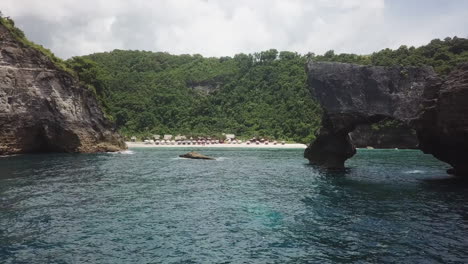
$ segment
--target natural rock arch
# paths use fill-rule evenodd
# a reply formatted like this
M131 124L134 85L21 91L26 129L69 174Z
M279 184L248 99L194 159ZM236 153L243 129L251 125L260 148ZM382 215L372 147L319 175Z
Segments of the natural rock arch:
M345 161L357 152L350 139L349 133L355 129L357 125L376 123L383 119L388 118L400 121L416 130L421 149L426 153L431 153L437 158L452 165L455 173L464 175L468 173L468 161L466 153L468 149L468 105L466 101L468 97L468 64L462 65L444 81L437 76L431 67L394 67L364 66L340 63L316 62L309 62L307 66L309 87L324 109L324 114L322 120L322 127L318 133L317 138L305 151L304 155L311 163L333 169L343 169Z

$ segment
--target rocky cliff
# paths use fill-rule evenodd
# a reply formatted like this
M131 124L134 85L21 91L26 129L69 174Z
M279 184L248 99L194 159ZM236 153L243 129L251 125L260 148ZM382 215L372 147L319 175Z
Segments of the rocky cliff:
M304 155L311 163L330 168L343 168L346 160L354 155L356 151L349 135L357 126L376 123L384 119L396 120L416 130L420 149L453 166L450 172L459 175L468 175L468 107L468 64L461 65L444 80L437 76L430 67L387 67L365 66L337 63L321 63L309 62L307 66L309 87L324 108L323 123L316 140L306 150Z
M6 154L36 152L85 152L114 151L125 148L125 144L112 125L104 116L93 93L80 85L74 76L56 66L48 56L17 38L9 28L0 23L0 154Z
M396 120L408 125L419 113L427 77L436 76L431 67L418 68L414 67L386 67L364 66L350 64L321 62L308 62L307 69L309 87L324 109L324 114L322 118L322 126L315 141L307 148L304 155L311 163L330 168L343 168L345 161L356 153L355 147L352 143L349 135L357 126L376 123L386 119Z
M420 148L423 152L432 154L438 159L448 163L454 167L448 173L460 175L468 176L468 70L468 63L460 65L444 79L438 77L430 78L423 95L423 100L421 114L413 121L412 125L416 128L420 144Z

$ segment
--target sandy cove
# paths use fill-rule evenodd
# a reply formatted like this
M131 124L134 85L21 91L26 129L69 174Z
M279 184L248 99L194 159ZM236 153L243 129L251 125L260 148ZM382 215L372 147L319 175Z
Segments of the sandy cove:
M128 148L258 148L281 149L305 149L307 146L304 144L285 144L283 145L279 144L275 145L271 144L271 143L267 145L263 144L256 145L256 144L249 144L244 143L238 144L222 144L192 145L162 145L148 144L141 142L126 142Z

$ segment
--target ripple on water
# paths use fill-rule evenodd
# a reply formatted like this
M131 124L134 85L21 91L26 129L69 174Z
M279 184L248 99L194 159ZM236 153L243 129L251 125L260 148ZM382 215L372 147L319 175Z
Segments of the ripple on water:
M204 149L203 153L217 158L217 162L183 160L177 156L186 149L136 149L125 153L74 155L70 154L24 155L0 160L0 263L244 263L325 263L348 262L379 263L425 263L440 262L467 263L468 257L465 247L468 243L468 183L445 176L445 165L416 151L362 150L349 162L347 171L330 173L308 165L302 157L302 150L280 150Z
M131 155L135 154L135 152L131 150L121 150L123 151L109 152L106 153L110 154L118 154Z

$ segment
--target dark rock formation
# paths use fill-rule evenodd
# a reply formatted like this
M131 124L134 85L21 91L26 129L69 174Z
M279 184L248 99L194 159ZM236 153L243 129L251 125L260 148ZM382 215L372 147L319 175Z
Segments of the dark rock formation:
M179 157L193 159L198 159L211 160L215 160L214 158L206 156L196 152L191 152L181 155L179 155Z
M333 63L320 63L308 62L308 78L310 88L320 102L324 109L323 123L316 140L306 150L304 156L309 159L310 163L319 165L329 168L343 168L345 160L353 156L356 151L350 140L349 134L359 125L375 123L388 118L397 120L416 130L420 147L424 152L432 154L437 158L448 163L455 168L450 171L460 175L468 175L468 97L468 64L461 65L458 69L451 73L445 81L435 75L431 67L389 67L361 66L349 64Z
M444 81L440 78L431 78L427 87L423 95L424 99L422 106L422 113L412 124L416 128L420 144L420 148L423 152L432 154L438 159L448 163L454 167L449 171L452 174L468 176L468 62L458 66Z
M114 151L126 148L125 144L112 125L104 116L93 93L89 90L80 86L77 80L69 73L58 68L46 55L16 39L7 28L0 24L0 154L6 154L36 152L83 152Z
M401 149L418 149L418 140L415 130L403 124L399 124L395 126L387 126L379 127L380 122L375 125L358 125L355 130L350 133L351 143L357 148L364 148L370 146L375 148L384 149L396 148Z
M414 67L386 67L362 66L350 64L321 62L323 63L308 62L308 80L310 88L324 109L324 115L322 121L322 126L316 140L305 150L305 157L309 159L310 163L319 165L329 168L343 168L345 160L353 156L356 152L354 145L351 143L349 135L358 125L372 124L385 119L394 119L407 124L419 114L422 97L427 77L436 76L431 67L418 68Z

